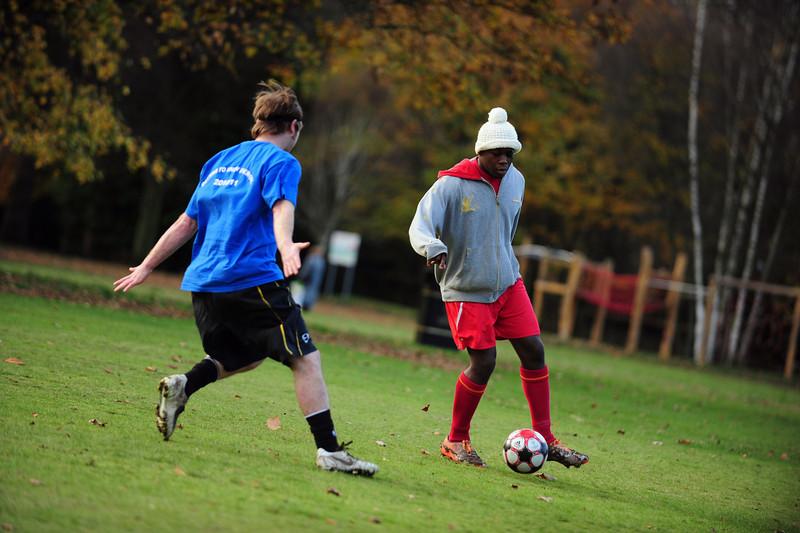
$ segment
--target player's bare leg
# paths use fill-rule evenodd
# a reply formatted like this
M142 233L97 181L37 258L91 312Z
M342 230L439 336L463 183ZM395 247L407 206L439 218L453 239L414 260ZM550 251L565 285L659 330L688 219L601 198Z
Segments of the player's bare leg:
M323 376L321 364L321 353L316 351L294 360L292 367L297 400L304 417L330 408L326 384Z

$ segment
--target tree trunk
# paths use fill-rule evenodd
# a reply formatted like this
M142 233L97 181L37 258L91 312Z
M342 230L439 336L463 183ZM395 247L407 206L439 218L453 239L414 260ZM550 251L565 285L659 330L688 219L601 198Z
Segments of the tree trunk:
M770 169L772 153L772 146L768 146L758 189L756 203L751 224L751 229L742 277L746 281L750 279L756 250L758 246L758 236L765 195ZM742 351L738 348L739 332L746 299L746 291L743 287L738 292L733 321L730 331L728 346L727 360L741 362Z
M768 105L772 91L774 81L772 69L763 81L757 108L757 115L744 181L732 236L732 241L729 247L724 275L735 277L738 269L738 259L743 240L746 221L750 209L755 183L755 176L761 165L762 151L766 141ZM722 312L726 312L731 292L723 289L721 296L721 302L720 307ZM726 362L730 363L731 348L730 343L731 338L729 330L727 340L722 349Z
M774 261L789 208L792 204L793 195L797 178L797 172L792 177L789 189L786 194L786 201L783 206L770 241L768 253L761 276L761 281L765 282L767 281ZM763 299L763 292L758 291L755 295L748 318L740 347L740 352L738 356L741 359L749 352L755 330L761 310Z
M694 259L695 305L695 320L694 359L697 364L703 363L699 359L701 355L702 333L705 309L703 303L703 289L702 225L700 215L699 180L697 144L697 123L699 82L706 14L706 0L699 0L697 7L697 17L695 29L692 62L692 68L689 92L688 149L691 204L691 214L694 243L693 250Z
M737 164L739 153L739 145L741 129L739 123L748 74L748 61L741 61L736 86L735 96L732 104L731 117L728 129L728 154L727 158L724 202L717 243L714 267L714 277L718 279L722 274L725 254L730 236L730 227L732 223ZM706 352L708 359L713 359L716 341L720 307L720 290L714 294L712 305L709 330ZM745 35L745 43L751 43L753 24L749 19L746 24ZM726 36L729 32L728 28L733 26L733 20L730 16L726 26ZM733 3L729 1L730 7L729 14L733 9Z
M81 253L83 257L90 257L94 246L95 224L96 209L93 203L89 202L86 206L82 217L83 221L81 231Z
M758 189L757 199L752 221L747 253L742 278L748 281L752 274L752 269L758 244L758 236L765 195L768 183L774 138L767 148L767 150ZM798 49L798 44L796 40L791 46L785 65L779 74L780 80L780 86L777 92L770 117L770 129L774 132L781 122L790 84L794 76L794 70ZM735 359L740 363L744 354L738 343L741 324L744 309L746 294L745 289L740 289L738 293L735 314L728 345L729 359Z
M341 216L354 187L353 180L365 163L366 155L364 144L368 138L373 124L372 118L356 108L342 106L334 111L317 110L315 116L320 117L314 132L313 162L303 184L305 188L304 200L299 206L299 213L308 229L319 244L326 245L331 233L338 226ZM323 116L327 123L322 123Z
M144 183L144 189L140 198L138 216L136 221L132 251L134 258L144 258L154 244L159 234L164 192L165 192L164 183L156 180L146 169L141 172Z
M4 172L9 172L3 179L8 179L11 183L0 229L0 239L4 242L22 244L28 244L30 236L31 209L33 200L35 173L33 162L30 158L6 152L6 157L13 159L4 165Z

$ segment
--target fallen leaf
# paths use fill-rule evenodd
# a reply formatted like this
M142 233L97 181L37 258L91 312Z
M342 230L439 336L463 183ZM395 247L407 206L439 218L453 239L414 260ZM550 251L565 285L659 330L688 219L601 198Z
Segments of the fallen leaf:
M327 489L327 493L339 497L341 494L338 489L334 488L335 487L331 487Z
M554 476L545 472L542 472L535 475L538 477L547 481L555 481L557 478Z
M267 428L268 428L273 431L278 430L281 428L281 423L279 415L268 419L266 423Z
M748 454L746 453L742 453L741 456L744 460L745 459L748 457Z
M435 431L434 430L433 435L438 436L442 433L439 431Z
M625 430L623 429L619 429L618 428L617 433L621 435L625 435Z
M597 408L597 403L592 403L591 406L592 410L593 409Z
M38 479L32 478L30 479L29 480L30 484L34 486L39 486L43 483Z
M106 425L106 423L99 420L95 418L93 418L89 420L89 422L90 424L95 425L101 427L105 427Z
M173 355L172 357L171 355L171 360L175 362L182 362L182 359L180 355Z
M24 361L21 360L15 357L9 357L4 360L4 362L11 364L18 365L25 365Z
M39 416L39 413L35 412L33 412L32 415L33 418L35 418Z
M781 460L785 461L789 460L789 456L787 452L785 452L781 454L780 457Z
M337 525L337 523L334 519L328 518L326 518L325 521L328 524L333 526Z
M414 499L417 497L413 494L409 494L408 497L410 499Z
M429 410L430 406L430 404L428 403L421 408L422 411L427 412Z
M370 518L370 521L371 523L380 524L381 522L380 518L374 516Z
M175 427L178 429L183 430L184 428L183 424L181 423L180 423Z
M423 455L429 456L430 454L431 453L424 449L421 449L420 452Z
M692 441L688 439L680 439L679 438L678 443L684 445L688 445L692 444Z
M775 452L773 451L775 450L769 450L768 453L768 457L773 457Z
M109 368L104 368L104 371L109 374L113 374L113 369Z
M117 403L129 404L132 402L126 399L119 399L114 401Z
M177 369L179 368L178 365L172 364L168 364L167 366L172 369Z
M386 445L386 443L384 441L380 440L376 440L375 442L378 446L385 447Z
M174 470L174 473L179 476L185 476L186 474L186 473L181 467L177 466L176 466Z
M13 525L9 523L3 523L2 526L0 526L5 531L13 531L14 529Z
M511 484L511 488L513 489L517 489L520 487L516 484Z
M655 440L657 441L652 441L652 445L658 446L662 446L663 445L663 441L661 441Z
M235 394L234 397L235 399L239 399L243 398L238 394Z
M543 501L547 503L551 503L553 500L553 498L552 497L544 496L538 496L537 499Z
M156 372L157 370L157 368L152 366L147 366L146 368L145 366L145 371L150 372Z

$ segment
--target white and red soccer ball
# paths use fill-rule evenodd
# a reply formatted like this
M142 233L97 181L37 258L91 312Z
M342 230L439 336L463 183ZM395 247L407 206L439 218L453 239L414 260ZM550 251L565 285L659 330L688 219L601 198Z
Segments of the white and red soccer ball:
M505 441L503 448L503 453L506 464L513 470L518 473L529 474L538 471L544 464L547 459L549 448L543 436L539 433L530 429L519 429L512 432Z

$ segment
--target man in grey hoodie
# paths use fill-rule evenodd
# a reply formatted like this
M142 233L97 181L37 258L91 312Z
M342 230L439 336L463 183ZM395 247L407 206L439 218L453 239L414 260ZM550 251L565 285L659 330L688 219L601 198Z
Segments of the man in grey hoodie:
M469 353L469 365L460 375L456 383L451 430L440 446L442 455L456 462L483 467L485 463L472 446L469 433L470 423L495 366L497 340L509 339L521 361L520 374L523 390L529 405L533 429L542 434L549 446L548 459L564 465L578 467L588 462L588 457L562 444L551 432L549 378L538 322L519 272L519 266L511 245L518 224L525 188L524 177L512 164L514 154L522 150L517 134L504 109L496 107L489 112L489 120L480 128L475 147L477 157L463 160L449 170L439 172L438 179L421 199L409 230L411 244L415 251L426 258L428 266L433 266L436 279L439 284L456 347Z

